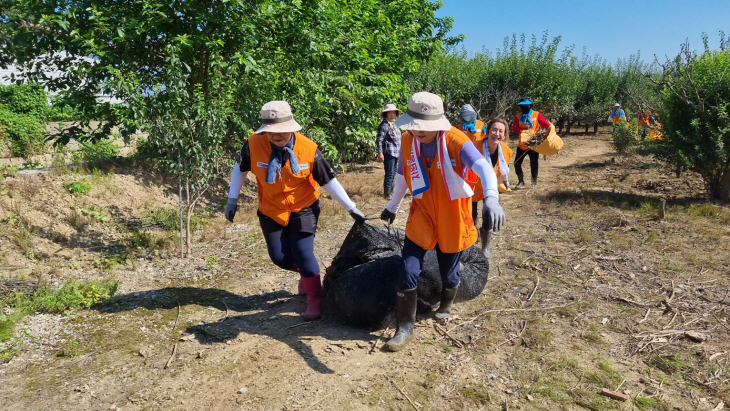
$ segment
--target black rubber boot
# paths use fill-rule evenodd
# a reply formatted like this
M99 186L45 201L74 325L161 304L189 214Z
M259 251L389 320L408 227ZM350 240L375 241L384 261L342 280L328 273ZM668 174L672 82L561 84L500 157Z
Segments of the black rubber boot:
M481 248L484 254L487 259L491 258L492 254L489 245L490 245L493 233L493 230L488 230L483 227L479 229L480 233L481 241Z
M384 348L390 351L399 351L404 348L411 339L412 339L416 313L417 299L417 289L410 289L412 290L397 291L397 306L396 313L397 327L396 334L385 344Z
M525 185L524 180L524 175L522 174L517 174L518 179L518 183L515 187L517 190Z
M531 182L531 187L532 189L536 189L537 187L537 176L533 176Z
M441 297L441 301L440 305L435 314L436 318L442 322L446 322L452 318L451 312L454 300L458 289L458 285L453 288L443 288Z
M387 201L388 200L392 199L393 191L393 187L391 186L384 186L384 197Z

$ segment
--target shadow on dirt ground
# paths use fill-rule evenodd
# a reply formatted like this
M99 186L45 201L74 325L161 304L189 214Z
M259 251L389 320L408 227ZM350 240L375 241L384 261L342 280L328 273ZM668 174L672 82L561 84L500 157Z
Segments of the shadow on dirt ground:
M331 374L335 372L320 360L310 346L303 342L310 338L319 337L336 341L348 340L369 341L373 338L366 330L354 333L346 332L334 334L326 332L340 323L334 316L326 316L318 322L307 322L298 316L297 308L306 297L295 295L287 291L277 291L249 296L242 296L220 289L189 287L172 287L116 296L106 304L96 307L99 312L116 313L134 310L141 307L150 310L167 310L189 305L201 307L213 307L226 313L225 317L215 322L201 323L186 328L185 333L194 335L199 344L210 345L235 340L242 334L265 336L286 344L294 351L298 353L312 370L325 374ZM243 313L238 316L233 313Z

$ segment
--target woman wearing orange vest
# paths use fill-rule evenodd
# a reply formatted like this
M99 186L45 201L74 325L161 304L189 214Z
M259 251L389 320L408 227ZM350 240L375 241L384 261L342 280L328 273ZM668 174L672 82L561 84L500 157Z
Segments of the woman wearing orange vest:
M517 106L521 109L521 114L516 115L513 124L512 130L519 136L522 131L531 129L536 133L540 128L547 129L554 126L541 114L533 109L533 104L529 98L526 97L521 99ZM515 163L515 169L518 179L518 183L514 188L521 188L524 184L524 177L522 169L522 165L525 155L529 155L532 181L531 188L533 189L537 188L538 167L539 153L529 148L526 143L521 142L518 146Z
M232 222L237 209L237 197L249 171L256 176L259 204L257 213L271 259L278 267L300 273L299 294L307 296L307 308L304 316L306 320L315 320L321 317L321 283L318 263L314 254L314 238L320 212L319 187L323 188L348 211L358 224L364 222L366 218L356 207L337 180L335 173L314 142L298 132L302 127L294 120L289 104L284 101L270 101L263 106L260 113L263 125L245 142L232 173L228 203L225 213L227 219Z
M512 151L506 143L508 139L508 124L504 119L496 118L489 121L486 126L487 133L483 139L475 143L477 149L491 164L494 169L499 184L497 189L500 193L510 191L508 177L510 169L508 165L512 155ZM486 258L491 258L491 253L489 246L493 232L492 221L483 220L483 226L479 228L482 249ZM473 205L478 201L484 199L484 191L480 184L476 184L474 192L474 196L472 197Z
M478 178L487 194L483 211L484 219L493 222L494 230L500 230L505 218L503 209L498 202L497 182L494 170L478 151L466 135L451 125L444 115L443 102L439 96L426 92L420 92L413 95L408 103L407 112L396 121L396 126L408 131L402 135L401 159L392 200L381 214L381 219L391 224L408 189L413 196L406 226L404 245L402 252L404 263L397 274L396 290L397 300L396 318L398 327L395 336L386 343L385 348L391 351L401 350L412 337L415 320L417 296L417 280L422 270L424 257L428 249L435 249L443 284L441 303L435 317L445 321L451 317L451 310L460 280L459 271L461 252L476 243L477 231L471 216L471 200L474 185Z

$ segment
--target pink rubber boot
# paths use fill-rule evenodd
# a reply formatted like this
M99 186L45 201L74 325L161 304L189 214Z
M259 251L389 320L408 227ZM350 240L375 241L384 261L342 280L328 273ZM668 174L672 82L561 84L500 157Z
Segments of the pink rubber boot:
M321 279L319 273L316 276L307 278L305 277L300 278L307 296L307 308L304 314L305 320L309 321L318 320L321 316Z

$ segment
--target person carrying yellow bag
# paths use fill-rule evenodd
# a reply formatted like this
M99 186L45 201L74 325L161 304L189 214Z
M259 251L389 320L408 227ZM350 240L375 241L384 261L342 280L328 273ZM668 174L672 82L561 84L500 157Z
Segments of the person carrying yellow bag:
M521 109L521 114L516 115L513 124L512 131L521 137L516 154L515 167L515 172L518 178L518 184L514 187L518 189L525 185L522 168L522 163L526 154L530 159L530 163L532 182L531 188L536 190L537 186L538 169L539 153L528 147L527 140L522 138L522 132L526 130L531 130L534 134L541 128L548 130L555 127L541 114L533 109L533 101L526 97L521 99L517 106Z

